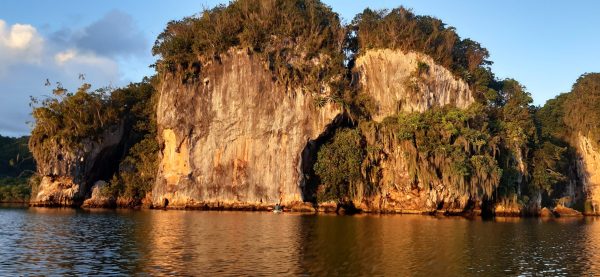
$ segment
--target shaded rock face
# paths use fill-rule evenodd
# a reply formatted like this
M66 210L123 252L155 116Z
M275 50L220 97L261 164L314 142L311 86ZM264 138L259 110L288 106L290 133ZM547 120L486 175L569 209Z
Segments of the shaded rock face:
M162 206L168 202L168 207L245 207L249 205L257 207L278 204L289 205L302 202L304 178L302 167L303 149L319 136L341 111L332 104L317 108L314 96L300 88L285 87L276 82L271 72L260 58L249 54L245 51L230 51L217 61L204 65L199 81L188 83L182 82L180 77L175 74L167 74L162 77L157 117L159 140L161 147L157 180L152 193L154 206Z
M382 212L413 213L426 213L440 211L451 213L460 213L469 205L474 205L470 201L469 195L459 194L450 190L442 183L425 183L417 179L416 185L409 172L409 162L406 158L406 147L401 143L391 142L386 148L386 158L380 165L382 169L382 174L379 184L381 191L373 197L354 202L360 203L360 208L365 211Z
M369 50L357 58L354 71L358 75L360 90L368 94L378 102L378 112L372 117L376 121L380 121L384 118L399 111L412 112L422 112L436 106L452 105L461 108L465 108L475 101L467 83L453 76L453 74L445 68L436 64L429 56L413 52L405 53L399 50L384 49L380 50Z
M104 181L100 180L100 181L95 182L91 189L91 197L85 200L82 207L86 208L109 207L114 207L116 204L116 200L111 196L107 196L103 194L103 191L109 184Z
M53 144L53 150L43 157L36 157L38 172L42 178L40 184L32 192L31 205L38 206L79 206L90 192L91 184L113 173L119 164L114 162L120 153L118 150L124 134L124 127L122 125L109 128L103 133L97 141L83 140L76 149L71 149L59 143Z
M580 133L576 137L576 147L579 157L577 161L577 171L578 177L583 186L583 190L586 195L588 203L590 203L590 207L586 207L586 213L600 215L600 149L596 149L593 145L590 139Z

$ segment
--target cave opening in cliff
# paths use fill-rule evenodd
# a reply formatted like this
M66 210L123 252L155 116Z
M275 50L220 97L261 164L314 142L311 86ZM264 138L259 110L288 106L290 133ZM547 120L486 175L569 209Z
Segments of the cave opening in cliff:
M116 146L108 147L102 150L97 156L91 168L85 171L89 172L85 179L83 183L86 187L84 188L85 194L89 196L88 194L91 193L91 189L95 182L100 180L104 181L109 182L114 175L119 169L119 163L124 146L121 143Z
M315 139L307 142L301 153L300 167L301 171L300 186L302 194L302 198L304 202L316 203L317 200L316 195L318 187L321 182L319 177L314 170L314 166L317 161L317 155L322 146L332 140L337 130L343 128L354 127L354 123L347 116L340 114L334 118L332 122L326 126L325 130Z

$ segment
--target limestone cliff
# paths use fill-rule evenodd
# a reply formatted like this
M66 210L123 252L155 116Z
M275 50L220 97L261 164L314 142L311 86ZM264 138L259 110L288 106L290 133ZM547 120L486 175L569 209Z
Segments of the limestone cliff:
M76 146L67 146L63 143L56 141L51 142L51 149L35 156L41 181L39 185L33 189L30 204L37 206L79 206L88 195L92 184L114 171L113 167L119 164L114 162L116 151L124 135L124 129L121 125L109 128L101 135L99 139L94 141L86 139Z
M466 108L475 101L467 83L457 78L449 71L443 67L438 65L427 55L411 52L407 53L397 50L383 49L385 50L370 50L358 57L354 71L358 75L360 91L369 95L376 103L377 111L373 116L374 121L381 121L384 117L392 116L400 111L407 112L423 112L435 107L449 105L461 108ZM381 169L381 177L379 181L380 192L372 197L364 199L357 199L355 204L364 210L371 211L413 213L432 212L438 210L452 212L460 212L470 203L469 195L461 194L448 189L447 185L442 182L428 182L421 180L415 181L410 173L411 163L415 162L407 159L410 149L406 144L392 139L384 143L383 152L384 158L379 165ZM427 68L419 71L419 66Z
M168 203L168 207L232 207L263 207L280 203L289 206L303 201L303 150L322 133L341 111L331 103L317 108L315 96L301 87L287 87L277 82L263 60L245 51L230 51L218 60L203 64L200 81L184 83L177 74L165 74L161 80L158 108L158 130L161 147L157 180L152 193L154 204L160 206Z
M190 83L181 82L176 74L165 75L161 81L158 109L158 122L161 145L160 162L157 182L152 192L154 205L159 206L198 208L253 208L281 203L287 206L307 200L304 175L309 172L303 162L311 166L318 147L316 139L327 134L327 129L341 113L331 102L322 107L315 106L315 97L299 88L287 88L277 83L262 61L244 51L230 51L219 60L203 67L200 82ZM454 105L464 109L474 101L468 85L425 55L388 50L370 51L358 58L356 69L360 82L360 91L369 94L379 107L376 118L380 119L400 111L424 111L434 106ZM401 145L392 144L388 149L387 158L382 164L384 191L368 199L358 199L356 205L366 211L399 212L427 212L443 208L454 211L463 210L469 202L469 196L450 192L443 183L411 185L405 153ZM407 87L414 77L420 62L429 63L429 70L419 76L417 93Z
M594 147L590 139L579 132L576 138L576 147L579 157L577 161L577 172L582 183L584 192L587 197L588 203L590 203L589 207L586 207L586 213L591 214L600 215L600 150Z
M374 120L378 121L399 111L412 112L422 112L436 106L452 105L461 108L465 108L475 101L467 83L453 76L453 74L445 68L436 64L429 56L414 52L405 53L398 50L385 49L381 50L369 50L357 58L354 70L358 75L361 90L376 100L378 110L373 116Z

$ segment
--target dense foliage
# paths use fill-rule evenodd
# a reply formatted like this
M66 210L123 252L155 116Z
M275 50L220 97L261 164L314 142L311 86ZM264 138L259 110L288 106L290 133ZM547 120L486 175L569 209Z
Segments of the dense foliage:
M489 119L482 111L482 106L474 105L469 109L464 111L454 108L446 107L439 109L433 109L423 113L400 114L387 118L381 123L365 123L360 127L367 136L371 149L369 165L376 165L368 168L370 176L378 176L379 157L383 157L392 152L391 145L401 145L407 162L409 175L413 183L404 184L408 186L420 186L422 189L440 185L446 186L448 190L462 195L481 196L491 197L499 182L502 172L494 156L498 151L500 139L491 133L488 126Z
M17 138L0 136L0 178L7 177L16 177L25 174L31 174L35 169L35 163L27 145L29 137L25 136Z
M588 137L596 147L600 147L600 73L587 73L578 78L571 91L564 105L564 123L572 130L576 132L570 135L575 135L580 134Z
M27 144L29 138L27 136L16 138L0 136L0 202L26 202L29 198L31 189L29 183L29 177L35 173L35 163L29 150Z
M352 199L348 197L353 197L361 193L358 186L361 181L361 165L364 154L362 150L364 144L358 130L354 129L338 129L330 142L324 145L318 153L317 162L315 165L315 171L322 179L323 185L317 196L318 201L331 201L346 202Z
M536 123L539 135L539 140L534 156L533 184L543 188L557 203L561 201L562 196L569 185L578 179L575 167L579 155L575 149L580 135L587 137L596 150L600 144L600 73L588 73L580 76L569 93L562 94L553 99L547 101L545 105L536 111Z
M31 191L30 179L27 177L7 177L3 178L0 178L0 202L18 202L23 203L28 201L30 197Z
M185 72L184 78L194 80L198 77L204 62L217 59L232 48L245 49L262 57L279 82L288 85L302 85L309 88L311 92L320 92L330 86L324 86L339 80L339 75L343 73L344 56L342 50L345 33L337 14L318 0L239 0L202 12L198 17L187 17L182 20L170 22L158 38L153 48L153 54L161 57L157 64L159 72L179 70Z
M132 127L125 144L131 146L127 150L126 154L120 162L119 170L113 177L110 184L112 193L116 196L121 196L131 201L136 202L141 200L147 193L151 191L154 182L158 164L157 162L159 147L157 140L156 111L158 96L154 88L154 79L145 79L143 83L131 84L127 87L113 93L115 98L122 98L121 102L125 102L130 109L127 114L128 125Z
M37 161L47 161L47 155L52 155L54 145L61 145L69 149L76 149L84 139L94 141L109 127L117 125L121 119L124 106L110 98L110 90L106 88L90 91L91 85L83 84L76 92L72 93L61 87L54 90L54 96L43 99L32 99L33 110L32 114L35 124L29 142L30 149Z

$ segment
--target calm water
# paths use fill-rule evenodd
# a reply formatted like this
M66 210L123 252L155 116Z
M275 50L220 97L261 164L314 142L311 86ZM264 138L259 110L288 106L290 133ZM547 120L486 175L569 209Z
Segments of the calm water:
M110 274L231 276L236 275L269 276L301 275L318 276L348 276L383 275L387 276L544 275L600 275L600 221L592 219L557 220L544 222L536 219L516 219L489 221L400 215L376 216L346 216L282 214L239 212L161 211L88 211L68 209L16 208L2 207L0 211L0 275L53 275Z

